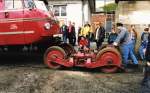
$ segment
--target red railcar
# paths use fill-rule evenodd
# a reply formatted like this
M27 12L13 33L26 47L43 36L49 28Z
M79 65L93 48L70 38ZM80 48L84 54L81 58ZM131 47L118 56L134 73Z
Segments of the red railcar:
M55 36L53 35L59 34L59 26L57 22L52 15L51 16L45 5L43 1L33 0L0 0L0 44L1 46L24 45L37 44L49 39L46 38L52 39ZM51 41L50 43L52 43Z
M66 67L72 67L77 66L89 68L96 68L101 67L102 71L107 72L113 72L117 71L118 68L121 68L121 58L119 53L115 48L109 47L105 47L101 50L96 53L95 53L90 50L89 51L89 52L84 51L81 53L80 51L76 51L73 47L68 44L61 43L61 41L59 37L60 33L59 30L59 26L56 20L52 14L48 11L46 6L43 1L35 0L0 0L0 50L1 48L0 53L5 52L12 52L16 51L18 52L29 51L33 51L29 53L34 53L39 51L43 53L44 52L45 52L44 57L44 63L50 68L57 69L55 68Z
M32 45L33 46L44 47L42 46L48 47L50 44L55 43L56 39L57 38L53 36L59 34L59 26L53 15L50 14L46 7L46 6L43 1L33 0L0 0L0 46L12 48L9 46L17 46L24 47ZM41 44L42 43L44 44Z

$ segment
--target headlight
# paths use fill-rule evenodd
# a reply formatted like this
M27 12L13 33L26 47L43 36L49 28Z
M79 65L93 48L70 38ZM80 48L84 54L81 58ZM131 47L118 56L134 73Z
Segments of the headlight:
M51 26L50 23L45 23L44 26L45 29L48 30L49 30Z

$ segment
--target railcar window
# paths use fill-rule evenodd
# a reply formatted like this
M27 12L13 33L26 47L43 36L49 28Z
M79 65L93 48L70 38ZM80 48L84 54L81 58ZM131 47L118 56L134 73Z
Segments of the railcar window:
M24 6L27 8L35 8L35 4L33 0L24 0Z
M48 12L48 9L43 1L34 1L36 6L36 8L37 8L46 12Z
M54 11L54 15L57 16L61 15L60 14L59 10L60 12L60 8L56 6L53 7Z
M23 8L22 5L22 1L20 0L4 0L5 2L5 8L6 10L15 9L19 9Z

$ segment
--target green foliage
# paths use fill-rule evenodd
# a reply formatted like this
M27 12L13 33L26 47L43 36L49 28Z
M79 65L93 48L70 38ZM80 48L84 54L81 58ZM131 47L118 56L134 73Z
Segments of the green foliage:
M117 4L113 3L112 3L105 5L103 8L104 12L111 12L116 10L117 6Z

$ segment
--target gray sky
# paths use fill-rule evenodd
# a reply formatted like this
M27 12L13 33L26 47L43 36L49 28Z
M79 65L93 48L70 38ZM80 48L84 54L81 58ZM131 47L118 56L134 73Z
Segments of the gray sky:
M106 1L104 0L95 0L98 1ZM108 1L116 1L114 0L105 0Z
M104 6L104 4L114 3L116 1L114 0L96 0L96 8ZM105 1L105 2L104 3L104 1Z

